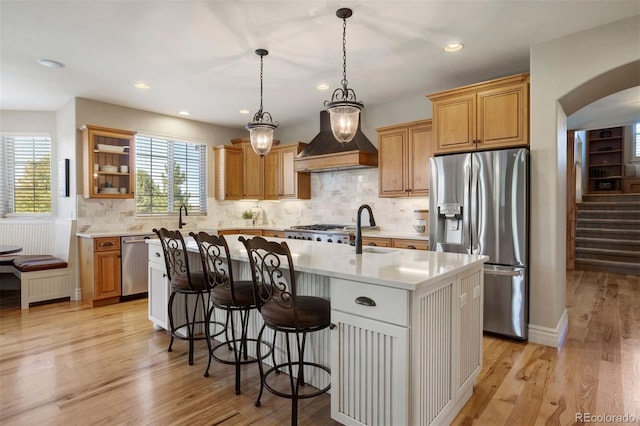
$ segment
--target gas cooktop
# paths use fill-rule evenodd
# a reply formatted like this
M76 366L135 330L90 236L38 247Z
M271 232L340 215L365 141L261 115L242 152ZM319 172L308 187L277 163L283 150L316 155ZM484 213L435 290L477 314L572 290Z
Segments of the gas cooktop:
M298 230L310 230L317 231L338 230L342 230L346 229L349 225L329 224L314 224L310 225L301 225L291 226L291 229Z

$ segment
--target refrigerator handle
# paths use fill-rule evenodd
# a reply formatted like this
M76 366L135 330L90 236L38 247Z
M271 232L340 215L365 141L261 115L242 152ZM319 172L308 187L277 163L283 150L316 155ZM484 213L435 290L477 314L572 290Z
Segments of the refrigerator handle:
M479 247L478 230L479 224L478 222L480 209L478 195L478 164L477 157L473 153L471 156L471 163L469 180L470 184L470 202L467 204L471 206L470 213L470 234L471 238L470 247L470 253L475 254L479 253Z

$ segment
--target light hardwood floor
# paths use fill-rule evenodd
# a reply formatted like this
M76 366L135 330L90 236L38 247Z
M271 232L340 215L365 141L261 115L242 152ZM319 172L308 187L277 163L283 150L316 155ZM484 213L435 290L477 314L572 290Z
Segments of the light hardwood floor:
M235 396L233 390L233 367L214 363L209 379L202 376L207 361L204 345L198 345L193 366L187 366L186 342L176 341L173 352L167 353L168 337L164 331L153 331L147 317L146 299L92 309L79 303L64 302L33 307L28 311L13 309L0 311L0 425L140 424L161 425L280 425L289 423L290 401L267 393L262 397L262 408L252 405L257 392L257 367L251 364L243 369L242 395ZM596 415L636 415L636 424L640 424L640 278L636 276L578 271L567 275L567 303L569 315L569 330L564 345L558 349L488 336L484 336L484 366L472 397L455 420L455 425L574 425L576 412ZM300 402L300 425L331 425L328 395Z

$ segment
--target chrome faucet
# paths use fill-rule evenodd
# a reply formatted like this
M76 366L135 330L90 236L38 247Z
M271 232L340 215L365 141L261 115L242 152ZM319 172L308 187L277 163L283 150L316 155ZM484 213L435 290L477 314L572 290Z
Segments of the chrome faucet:
M368 210L370 226L375 227L376 225L372 210L370 206L366 204L362 204L359 208L357 212L356 233L355 242L356 250L356 254L362 254L362 242L361 221L361 214L364 209Z
M188 216L188 213L186 205L182 204L180 207L179 212L179 229L182 229L183 225L185 225L187 224L182 221L182 210L184 207L185 216Z

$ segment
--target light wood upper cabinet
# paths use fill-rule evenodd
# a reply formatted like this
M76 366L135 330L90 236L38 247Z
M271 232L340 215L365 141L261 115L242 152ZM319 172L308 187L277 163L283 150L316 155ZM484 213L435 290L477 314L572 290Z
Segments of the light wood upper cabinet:
M435 140L435 153L439 154L529 145L529 74L525 73L428 95L433 104L433 128Z
M297 155L307 144L299 142L298 143L274 147L271 150L264 158L264 177L265 199L310 199L310 173L306 172L295 172L294 167L294 161Z
M301 143L279 146L279 141L275 140L274 145L268 154L263 158L254 153L248 138L239 138L231 141L233 145L222 145L214 147L215 161L215 196L216 200L263 199L310 199L310 172L294 172L294 160L297 155L307 144Z
M106 128L89 125L81 127L83 146L83 157L84 189L83 194L85 198L133 198L135 189L135 162L134 145L136 132Z
M242 191L244 199L255 199L260 200L264 199L264 161L259 155L254 152L248 138L233 139L231 144L237 144L242 147L243 165L243 191Z
M238 146L222 145L214 146L215 178L215 198L218 200L239 200L243 198L243 162L242 147Z
M429 160L433 155L433 146L431 120L423 120L376 129L378 136L379 160L379 197L396 197L425 196L429 194Z

